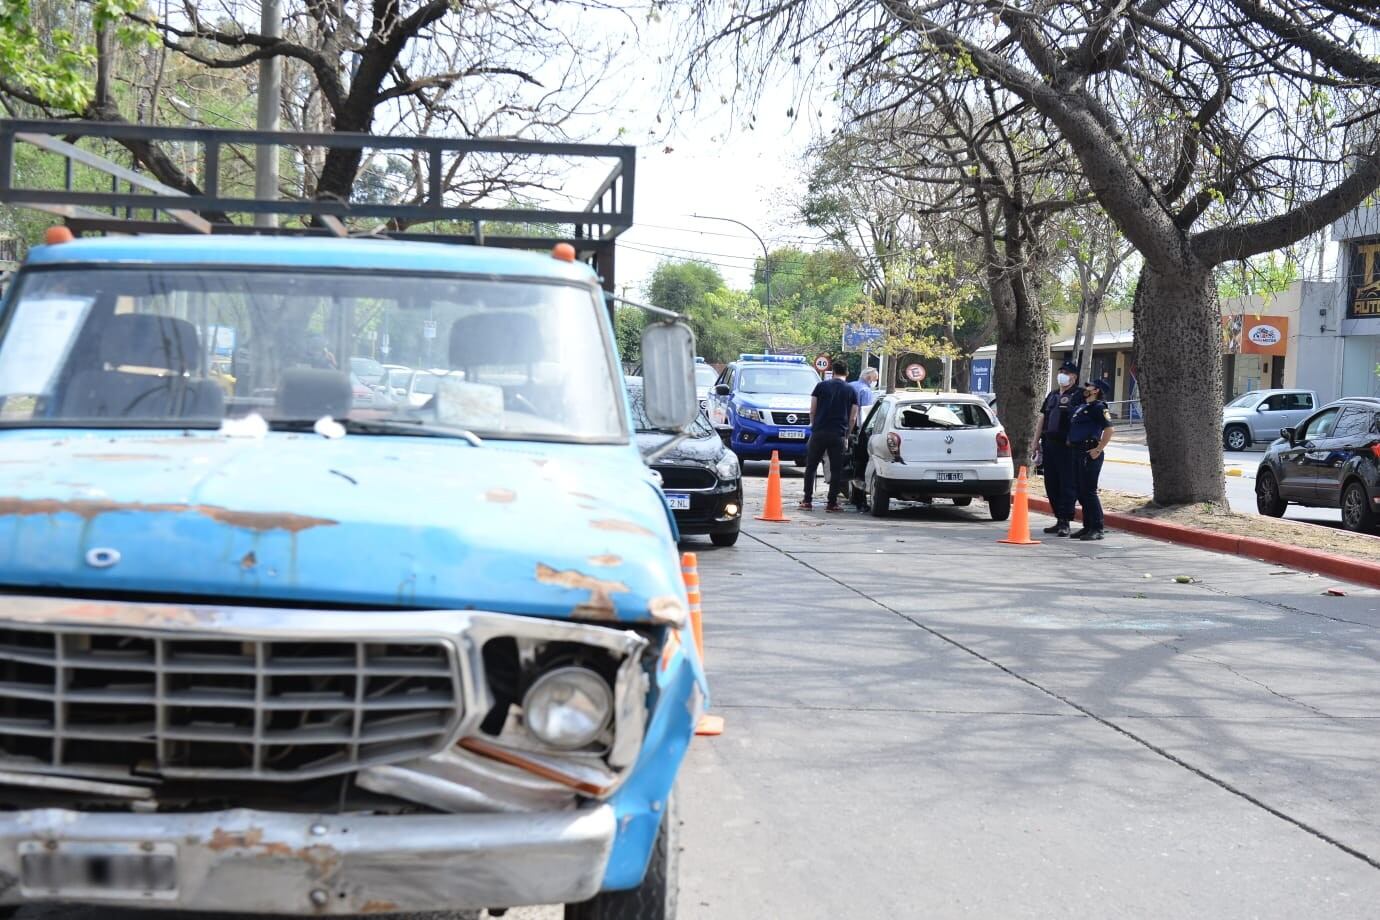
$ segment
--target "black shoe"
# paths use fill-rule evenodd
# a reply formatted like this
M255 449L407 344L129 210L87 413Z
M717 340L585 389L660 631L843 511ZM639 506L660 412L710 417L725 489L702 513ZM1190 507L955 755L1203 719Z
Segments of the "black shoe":
M1050 527L1044 528L1043 533L1050 535L1067 535L1069 527L1069 525L1062 521L1059 521Z
M1104 532L1101 530L1087 531L1085 534L1077 538L1083 541L1100 541L1104 539Z
M1091 531L1085 527L1071 534L1071 539L1082 540L1087 539L1087 536ZM1069 536L1067 529L1063 535Z

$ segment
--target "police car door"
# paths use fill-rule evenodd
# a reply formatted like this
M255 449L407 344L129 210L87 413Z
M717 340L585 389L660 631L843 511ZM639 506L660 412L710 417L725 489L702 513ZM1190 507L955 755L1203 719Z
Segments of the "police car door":
M731 430L728 408L733 386L733 378L736 371L735 365L729 364L718 379L709 399L709 413L712 424L723 435ZM719 392L722 387L728 388L726 393Z

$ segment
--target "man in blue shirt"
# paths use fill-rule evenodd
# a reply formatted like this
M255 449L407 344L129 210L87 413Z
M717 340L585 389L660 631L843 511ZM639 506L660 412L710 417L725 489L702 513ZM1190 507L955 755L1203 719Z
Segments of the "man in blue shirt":
M854 390L858 398L859 414L862 415L862 410L876 402L877 397L875 389L879 374L876 369L869 367L863 369L858 380L854 381L849 384Z
M844 510L837 502L845 480L844 442L847 434L856 423L858 412L858 394L847 381L847 364L840 360L835 360L832 365L833 377L818 384L814 389L811 400L811 434L807 447L804 498L800 505L801 510L811 510L816 471L819 464L827 454L830 465L830 479L827 496L826 511L835 512Z

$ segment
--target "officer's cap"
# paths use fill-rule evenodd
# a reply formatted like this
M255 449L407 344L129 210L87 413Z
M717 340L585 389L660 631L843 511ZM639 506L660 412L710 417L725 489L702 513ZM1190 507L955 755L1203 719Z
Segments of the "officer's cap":
M1102 380L1091 380L1085 383L1085 387L1094 387L1099 390L1100 394L1104 399L1111 396L1113 392L1113 384L1109 381L1104 379Z
M1060 368L1060 371L1075 375L1079 375L1079 369L1077 365L1070 361L1065 361Z

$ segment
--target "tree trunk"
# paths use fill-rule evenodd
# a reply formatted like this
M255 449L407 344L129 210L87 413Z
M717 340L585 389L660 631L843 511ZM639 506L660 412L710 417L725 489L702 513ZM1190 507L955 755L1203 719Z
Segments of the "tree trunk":
M1093 360L1097 322L1100 313L1102 302L1100 298L1092 297L1085 297L1084 304L1082 309L1084 317L1084 337L1081 343L1081 351L1076 349L1074 361L1079 366L1082 379L1086 380L1090 379L1093 372Z
M1155 268L1147 261L1139 277L1134 302L1134 336L1138 378L1152 468L1154 500L1162 505L1213 502L1225 505L1221 432L1222 408L1221 318L1211 268L1195 264L1185 271Z
M1011 276L1001 272L989 272L990 293L996 316L997 348L993 378L998 410L1011 444L1013 462L1017 468L1030 465L1035 446L1038 413L1048 382L1049 342L1041 311L1024 294L1024 285L1012 283Z

